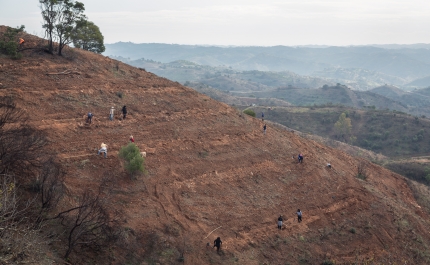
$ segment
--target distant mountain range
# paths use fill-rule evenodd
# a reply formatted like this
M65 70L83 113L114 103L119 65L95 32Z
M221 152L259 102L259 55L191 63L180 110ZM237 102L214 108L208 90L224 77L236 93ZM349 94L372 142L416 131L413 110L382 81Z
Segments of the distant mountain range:
M198 82L223 91L262 91L269 90L281 87L293 86L299 88L316 88L321 87L326 84L336 84L325 78L300 75L287 71L278 72L268 71L248 70L244 71L233 69L232 67L220 66L217 67L197 64L189 61L181 60L168 63L163 63L150 60L141 59L137 60L130 60L120 57L113 57L116 59L137 67L143 68L160 76L182 83L187 82Z
M106 44L106 56L119 56L133 60L144 58L165 63L181 60L185 60L201 65L216 67L230 67L235 70L246 71L265 71L282 72L287 71L301 75L321 77L349 85L354 89L365 90L386 84L395 85L404 89L422 88L430 86L430 44L354 46L346 47L290 47L284 46L262 47L232 47L202 46L167 44L139 44L121 42L113 44Z
M356 77L351 69L338 69L332 72L332 79L324 77L300 75L289 71L280 72L251 70L247 71L240 71L224 66L216 67L200 65L189 61L180 60L169 63L163 63L145 59L131 60L120 57L115 58L134 66L143 68L158 75L184 84L225 103L239 105L244 104L271 105L284 106L288 105L305 106L332 104L361 108L389 109L420 116L424 115L430 117L430 88L416 89L407 91L392 85L379 85L378 78L383 78L382 74L374 76L370 71L360 70L361 77ZM366 86L373 89L362 91L354 89L357 85ZM335 83L335 81L344 80L344 83ZM334 78L342 75L344 79ZM377 86L372 88L370 84ZM355 77L356 82L352 81Z

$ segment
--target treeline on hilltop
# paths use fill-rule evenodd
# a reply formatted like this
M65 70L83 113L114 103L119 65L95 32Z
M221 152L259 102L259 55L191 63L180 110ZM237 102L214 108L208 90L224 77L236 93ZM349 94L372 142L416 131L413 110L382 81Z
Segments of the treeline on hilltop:
M101 53L105 51L104 38L98 26L92 22L87 20L87 16L84 14L85 8L84 4L80 2L71 0L39 0L42 18L42 27L45 31L46 43L35 43L25 39L28 35L24 33L25 25L15 28L7 27L5 31L0 36L0 53L7 55L14 59L20 59L24 50L41 50L51 54L55 52L59 55L63 55L63 49L72 43L75 48L79 48L97 53Z

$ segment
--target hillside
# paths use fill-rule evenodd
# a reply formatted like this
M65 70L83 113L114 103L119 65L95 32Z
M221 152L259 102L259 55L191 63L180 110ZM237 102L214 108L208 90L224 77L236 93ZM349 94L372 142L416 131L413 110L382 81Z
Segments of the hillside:
M430 262L429 206L416 199L427 191L416 183L413 189L404 178L372 163L361 160L279 128L269 126L266 136L262 134L262 121L248 116L225 104L216 101L191 89L145 71L93 53L67 48L63 58L38 51L26 50L22 61L0 57L1 97L11 97L29 115L30 123L47 134L50 144L41 156L52 155L60 162L66 174L65 184L66 190L61 205L73 204L79 194L86 189L97 190L102 182L110 188L102 195L109 199L109 211L121 210L121 233L117 242L107 250L84 247L76 249L68 262L75 264L182 264L178 260L182 253L186 264L320 264L325 261L346 264L361 262L392 264L402 261L414 264L424 264ZM131 134L140 148L148 153L145 161L147 173L131 179L117 155L120 146L126 145ZM64 242L59 240L49 245L50 251L43 253L25 253L24 257L40 255L39 264L57 264L65 249ZM109 107L114 106L118 112L124 104L130 112L124 121L117 114L113 122L108 120ZM219 235L223 242L220 255L205 245L214 241ZM108 144L108 159L95 155L102 141ZM276 219L281 213L284 217L284 230L276 230ZM95 114L92 125L85 124L84 119L89 110ZM36 45L39 39L26 35L26 46ZM297 224L295 212L299 207L303 212L303 222ZM304 164L298 164L294 158L299 153L304 153ZM358 167L365 169L365 177L357 178ZM332 168L325 167L327 162L331 162Z
M416 89L411 91L403 91L398 88L393 86L389 86L385 85L380 87L375 88L369 91L383 96L390 99L398 102L407 107L407 112L412 114L421 116L422 115L429 116L430 112L430 97L429 88Z
M233 96L228 92L224 92L217 89L212 88L206 85L199 83L187 82L184 84L188 87L192 88L200 93L204 94L216 100L227 104L233 106L250 106L254 105L267 106L291 106L291 104L286 101L280 99L272 98L258 98L247 96L240 97L238 96Z
M430 76L425 76L427 77L420 78L413 81L407 84L407 86L416 87L420 88L429 87L430 85Z
M403 96L409 93L405 91L398 88L394 86L386 85L382 86L376 87L370 90L371 92L396 100L401 100L402 96Z
M314 134L337 140L341 139L336 130L334 125L338 120L341 113L345 112L351 120L352 127L351 134L357 137L353 144L360 147L377 152L389 157L398 157L415 156L423 154L430 154L430 120L423 118L415 117L407 114L394 111L366 109L361 110L339 106L321 106L317 107L281 107L271 108L269 112L267 108L259 107L251 107L258 113L264 111L266 119L282 124L292 129Z
M252 95L258 98L275 98L284 100L296 106L305 106L329 104L337 104L359 108L373 106L378 109L387 109L385 108L393 109L404 112L408 111L407 106L401 103L369 91L358 91L352 90L346 86L341 84L338 84L334 86L323 85L323 87L315 89L307 89L292 87L282 87L266 91L253 91ZM231 95L241 96L250 94L249 92L244 92L230 91Z
M393 84L402 85L406 83L404 79L399 77L365 69L357 68L347 68L331 67L312 73L312 76L316 76L323 77L336 83L340 83L345 84L355 90L363 90L365 91L381 85L382 84Z

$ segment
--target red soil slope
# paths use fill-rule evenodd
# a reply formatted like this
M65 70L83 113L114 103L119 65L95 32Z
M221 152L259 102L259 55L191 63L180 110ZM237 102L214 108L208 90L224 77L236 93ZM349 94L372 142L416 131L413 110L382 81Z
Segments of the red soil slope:
M27 50L23 59L16 61L0 56L0 96L13 96L20 107L26 110L34 126L47 131L50 140L49 153L55 155L67 171L66 185L71 195L87 188L96 189L104 176L114 176L111 192L113 209L123 209L124 226L135 235L141 233L147 236L140 241L142 248L112 249L111 264L177 264L180 251L184 250L185 264L317 264L330 259L340 264L369 260L369 264L425 264L430 240L429 216L417 203L404 178L374 164L367 163L368 177L366 181L356 178L359 160L339 151L300 137L290 132L268 126L267 135L262 135L262 121L242 114L233 108L209 98L181 85L111 59L88 52L68 49L65 58ZM146 161L147 174L131 180L117 155L119 148L127 143L130 135L134 136L137 145L148 153ZM214 240L219 235L224 243L220 256L205 244ZM95 154L103 141L109 145L107 160ZM286 227L282 231L276 230L276 219L281 213L284 217ZM126 120L120 121L119 109L126 104L130 114ZM91 126L84 124L85 114L90 111L96 115ZM110 106L115 106L118 114L112 122L107 119ZM303 212L303 222L297 223L295 212L299 207ZM26 35L26 45L35 45L37 38ZM299 165L294 157L300 152L304 154L304 163ZM95 259L87 262L94 264L106 264ZM51 75L71 70L77 73ZM326 167L327 161L334 166L330 169Z

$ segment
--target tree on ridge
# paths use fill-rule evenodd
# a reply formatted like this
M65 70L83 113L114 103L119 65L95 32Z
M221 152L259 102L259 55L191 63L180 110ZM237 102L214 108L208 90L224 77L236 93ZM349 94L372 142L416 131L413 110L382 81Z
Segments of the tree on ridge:
M105 51L104 38L98 26L93 23L93 22L85 20L80 20L77 24L71 34L71 37L73 44L76 48L80 48L86 50L96 53L101 53Z
M48 38L48 52L52 54L54 50L53 43L54 39L58 41L58 55L62 55L62 51L65 46L66 45L71 43L71 35L73 30L80 21L86 20L86 17L83 13L85 9L83 3L71 0L39 0L42 15L44 22L42 26L45 30L46 37Z

